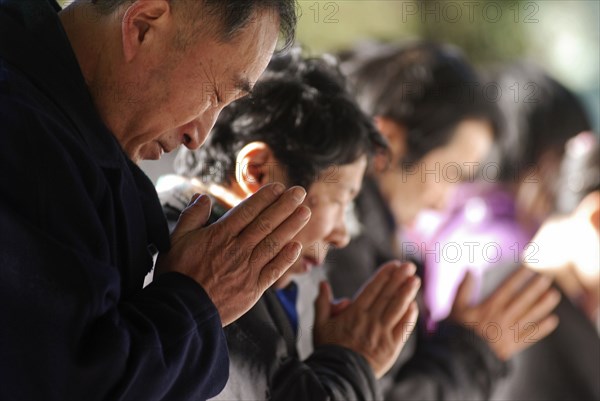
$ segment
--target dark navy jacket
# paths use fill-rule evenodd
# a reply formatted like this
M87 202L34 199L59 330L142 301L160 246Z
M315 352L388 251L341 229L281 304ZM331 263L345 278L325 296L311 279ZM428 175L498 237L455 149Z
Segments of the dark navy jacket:
M97 114L73 52L57 16L58 5L48 0L0 0L0 399L87 399L204 399L216 395L224 386L228 375L228 360L226 344L217 310L201 287L190 278L174 273L162 275L142 290L144 277L152 268L151 248L166 250L169 246L168 230L157 196L149 179L129 160Z

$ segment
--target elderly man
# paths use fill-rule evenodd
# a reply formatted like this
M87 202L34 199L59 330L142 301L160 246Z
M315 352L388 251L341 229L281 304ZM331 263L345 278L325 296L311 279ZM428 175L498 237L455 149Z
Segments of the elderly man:
M284 189L280 184L270 185L210 227L203 228L211 206L197 197L185 210L171 238L152 184L134 163L142 159L155 159L183 144L192 150L202 144L222 107L249 92L269 61L281 31L290 43L296 22L294 1L174 0L79 0L63 11L54 0L0 0L0 376L0 399L205 399L220 392L228 376L228 357L222 328L248 310L268 287L279 278L298 257L300 244L290 241L310 217L310 211L300 205L306 192L301 188ZM160 251L154 282L143 289L143 278L152 268L152 254Z

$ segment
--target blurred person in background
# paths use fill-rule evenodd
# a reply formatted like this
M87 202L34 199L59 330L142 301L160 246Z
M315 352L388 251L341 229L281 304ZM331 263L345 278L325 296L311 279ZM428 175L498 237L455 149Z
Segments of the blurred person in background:
M502 278L518 265L523 257L525 262L535 254L537 247L529 244L536 230L556 207L555 186L566 142L580 132L590 129L590 124L582 105L574 95L558 82L550 77L541 69L529 63L519 62L489 73L489 82L483 84L489 91L484 102L498 104L501 113L498 122L499 134L491 156L481 161L477 179L460 184L448 203L438 214L424 211L406 234L407 240L415 242L427 249L438 249L439 253L452 250L450 244L457 244L459 258L448 252L445 258L438 254L421 252L426 274L424 292L430 320L436 322L444 319L450 312L456 290L467 268L472 273L479 299L489 294Z
M583 107L574 94L539 68L529 63L519 62L497 70L490 75L491 82L498 90L497 96L492 96L501 109L500 134L496 144L496 154L482 164L480 179L461 185L432 233L423 234L428 219L420 216L410 235L424 241L423 248L444 250L451 246L459 247L460 258L441 257L433 253L421 253L425 268L424 293L430 321L440 322L451 313L454 298L466 271L475 289L471 302L477 302L490 294L504 278L523 263L530 264L549 251L549 241L531 240L543 221L556 211L560 196L565 196L566 185L559 178L567 143L579 133L591 127ZM598 399L600 395L597 378L600 374L600 345L591 324L585 320L584 314L571 303L567 297L563 297L555 312L562 323L552 334L513 359L513 372L494 394L495 399L567 398ZM552 245L552 255L545 258L547 265L560 264L573 253L562 236L554 236L555 241L562 238L563 246ZM598 244L588 251L599 253ZM556 369L547 368L553 365L560 366ZM476 251L470 253L469 246Z
M600 327L600 240L599 236L600 214L600 147L597 137L591 132L584 132L569 140L561 166L556 193L556 211L543 224L532 240L537 245L539 250L534 260L527 261L528 267L553 276L560 287L573 303L578 306L593 323Z
M380 261L408 254L396 236L399 228L412 225L419 211L425 208L444 208L457 182L473 174L469 169L484 158L491 148L496 132L496 106L486 102L481 91L475 90L482 80L455 47L418 42L401 46L386 46L350 57L345 67L356 90L359 101L389 142L392 155L388 168L367 178L355 205L363 228L346 249L332 251L327 260L328 273L335 296L351 296L370 276ZM483 301L472 303L473 279L466 280L456 296L450 315L430 333L422 322L402 353L394 369L384 378L383 385L386 399L488 399L506 372L506 361L532 343L524 340L532 333L526 330L507 335L510 326L532 321L537 324L536 341L545 336L556 327L558 320L550 313L560 299L558 292L549 288L550 280L521 268ZM491 326L497 331L486 331Z
M498 400L545 399L600 399L600 339L598 335L600 279L600 239L599 235L600 183L599 149L597 138L591 132L584 132L569 140L559 173L555 180L556 210L543 224L532 240L537 252L527 262L527 266L554 278L557 286L565 295L555 311L561 322L557 330L515 359L514 372L493 397Z
M311 209L306 227L294 238L304 246L301 255L288 274L278 280L253 309L226 329L230 358L230 381L217 399L231 400L235 399L320 400L380 399L380 391L376 380L390 369L416 322L417 308L414 298L420 285L414 265L391 262L383 266L354 301L331 305L331 291L326 283L321 283L319 296L315 302L314 351L305 361L299 358L296 343L299 335L297 301L299 289L293 275L303 275L322 263L330 246L345 247L350 239L344 216L348 206L359 191L364 173L374 154L386 151L386 143L346 90L344 80L331 58L303 59L298 50L287 56L274 58L249 98L233 103L219 118L206 144L198 151L183 150L178 156L176 170L182 175L169 180L175 184L165 188L164 179L159 182L159 191L167 214L173 222L185 208L187 199L195 193L206 193L214 202L211 222L220 219L230 209L272 181L281 181L289 185L304 185L308 190L304 205ZM265 218L257 223L268 228L273 223Z

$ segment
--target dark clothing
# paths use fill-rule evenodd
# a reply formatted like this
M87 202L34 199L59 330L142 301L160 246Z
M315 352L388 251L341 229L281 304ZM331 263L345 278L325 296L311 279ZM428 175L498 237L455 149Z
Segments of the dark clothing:
M513 357L511 373L507 380L497 390L492 398L496 400L600 400L600 339L594 326L580 310L563 294L561 301L554 312L560 319L560 324L551 334L523 352Z
M404 347L396 364L382 380L384 398L390 400L483 400L489 398L498 382L506 373L506 365L498 359L486 343L472 331L447 321L441 322L436 332L428 334L421 318L417 328ZM367 179L356 201L356 209L363 228L361 233L344 249L334 250L329 253L326 262L327 274L336 297L351 297L370 277L378 266L399 256L394 247L395 226L389 209L382 198L375 182Z
M300 361L296 346L296 336L282 306L274 292L270 288L248 313L225 329L231 358L230 367L230 379L223 392L216 398L224 400L315 400L371 400L378 399L376 381L371 368L363 357L348 349L332 345L318 346L306 360Z
M152 184L139 168L130 161L98 116L67 37L57 16L58 4L48 1L0 0L0 399L87 399L204 399L219 393L227 380L228 364L226 344L217 310L201 287L190 278L174 273L162 275L142 290L144 277L152 268L152 255L149 249L167 250L169 246L168 228Z
M499 360L484 340L473 331L448 321L441 322L435 332L429 333L424 329L424 321L420 320L418 328L401 354L397 363L384 379L384 399L389 400L487 400L507 373L507 365Z
M276 289L268 289L255 306L239 319L225 328L230 356L230 378L224 390L216 399L229 400L312 400L370 400L379 399L377 383L371 368L363 357L353 351L343 347L331 345L320 346L304 361L300 360L297 349L297 334L293 325L298 312L294 308L294 294L288 299L284 308ZM159 193L165 210L173 218L182 211L193 194L200 191L185 183ZM210 222L216 221L228 210L214 199Z

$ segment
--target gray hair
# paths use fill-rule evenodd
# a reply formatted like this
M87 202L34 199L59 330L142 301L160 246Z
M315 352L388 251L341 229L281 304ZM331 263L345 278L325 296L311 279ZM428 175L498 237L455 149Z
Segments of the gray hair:
M227 41L231 39L250 22L252 17L257 10L262 10L274 12L279 17L280 31L283 43L282 49L288 49L294 42L297 22L297 9L296 0L169 0L175 10L186 10L182 14L193 20L199 20L205 15L211 18L215 18L219 23L218 33L223 41ZM119 7L133 3L136 0L91 0L101 14L106 15L116 11ZM198 31L199 29L193 29L194 35Z

